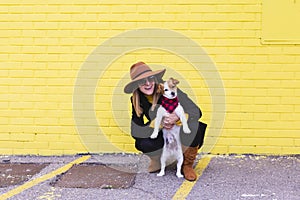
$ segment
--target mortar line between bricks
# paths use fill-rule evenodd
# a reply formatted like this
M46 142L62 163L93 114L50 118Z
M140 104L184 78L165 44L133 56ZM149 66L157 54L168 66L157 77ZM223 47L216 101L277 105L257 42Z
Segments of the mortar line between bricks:
M190 181L185 180L181 185L173 197L172 200L176 200L178 199L183 200L181 199L186 199L186 198L189 194L192 189L196 183L201 177L204 171L210 162L210 161L212 157L210 156L206 156L202 158L201 159L198 163L195 168L195 170L198 176L197 180L192 182Z
M75 164L79 164L87 160L92 156L88 155L87 156L83 156L63 166L42 176L27 182L5 193L0 196L0 200L3 200L9 198L18 194L38 184L54 177L60 174L64 173L68 170Z

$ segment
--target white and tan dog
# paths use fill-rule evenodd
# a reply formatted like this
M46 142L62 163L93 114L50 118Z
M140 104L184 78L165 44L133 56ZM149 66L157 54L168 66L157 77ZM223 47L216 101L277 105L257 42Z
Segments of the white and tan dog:
M160 91L163 94L162 99L162 103L158 109L154 127L154 131L150 137L151 139L157 138L159 130L160 125L163 117L170 113L175 112L178 117L179 117L182 124L184 133L190 134L191 132L187 124L187 120L185 116L183 108L178 101L177 94L177 86L176 86L179 82L178 80L172 78L160 85ZM183 161L183 156L180 138L180 126L175 125L170 129L163 129L164 146L161 157L161 169L157 176L163 176L165 173L166 162L171 159L177 159L177 169L176 176L180 178L184 176L181 173L181 168Z

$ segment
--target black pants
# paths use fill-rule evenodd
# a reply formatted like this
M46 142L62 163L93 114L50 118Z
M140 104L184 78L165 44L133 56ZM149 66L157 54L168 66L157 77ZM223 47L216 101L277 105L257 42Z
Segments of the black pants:
M135 144L136 149L142 152L151 156L152 155L157 155L161 153L164 144L163 135L162 131L160 131L157 138L156 139L146 138L140 138L136 139ZM181 131L180 135L181 137L181 143L185 146L193 147L197 147L200 148L203 144L203 142L207 125L207 124L200 122L199 121L195 130L198 130L193 135L193 129L191 134L186 134Z

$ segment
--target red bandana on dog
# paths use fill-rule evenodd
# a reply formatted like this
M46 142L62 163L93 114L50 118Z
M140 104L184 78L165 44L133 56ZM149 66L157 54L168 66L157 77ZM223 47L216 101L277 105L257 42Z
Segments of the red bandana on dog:
M174 99L170 99L166 97L162 96L162 101L161 105L170 113L174 113L173 112L176 108L178 105L178 99L176 96Z

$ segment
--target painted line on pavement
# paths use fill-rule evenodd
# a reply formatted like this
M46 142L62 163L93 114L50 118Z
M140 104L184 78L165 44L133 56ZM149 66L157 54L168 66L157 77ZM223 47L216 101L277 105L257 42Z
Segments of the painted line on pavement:
M203 173L206 168L210 162L210 161L212 157L210 156L206 156L202 158L201 159L198 163L195 168L195 170L198 176L197 180L192 182L190 181L185 180L179 188L173 197L172 200L179 200L186 199L186 198L198 180L199 180Z
M51 172L35 179L27 182L5 193L0 196L0 200L3 200L9 198L22 192L38 184L54 177L60 174L64 173L68 170L75 164L79 164L87 160L92 156L88 155L87 156L83 156Z

